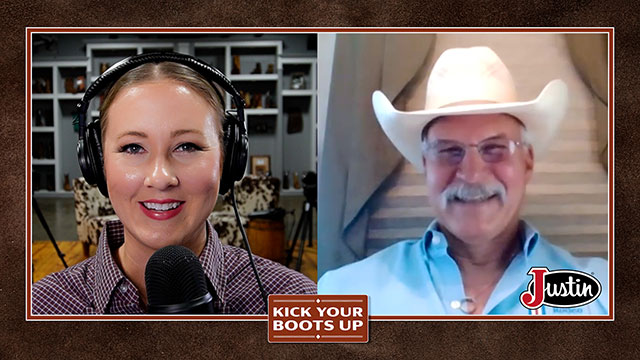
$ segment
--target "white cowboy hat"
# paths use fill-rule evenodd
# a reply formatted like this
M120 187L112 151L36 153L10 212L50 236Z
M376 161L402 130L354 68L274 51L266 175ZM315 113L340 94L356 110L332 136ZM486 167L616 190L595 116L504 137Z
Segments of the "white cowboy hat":
M386 135L396 147L420 172L424 172L421 145L423 128L429 123L440 116L497 113L507 113L519 119L524 125L529 136L530 143L536 150L537 155L546 148L564 116L568 105L568 88L562 80L556 79L547 84L536 99L522 102L518 101L514 83L509 71L494 51L487 47L452 48L445 51L436 62L428 80L425 106L424 110L408 112L398 111L381 91L375 91L372 97L373 107L377 118Z

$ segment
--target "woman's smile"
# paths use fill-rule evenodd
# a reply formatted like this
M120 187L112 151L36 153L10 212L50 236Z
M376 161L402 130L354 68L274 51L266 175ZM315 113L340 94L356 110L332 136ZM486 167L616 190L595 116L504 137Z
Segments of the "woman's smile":
M183 210L185 201L181 201L173 199L169 199L159 200L153 199L155 200L147 200L139 202L141 210L144 214L152 219L157 220L167 220L172 218L176 216Z

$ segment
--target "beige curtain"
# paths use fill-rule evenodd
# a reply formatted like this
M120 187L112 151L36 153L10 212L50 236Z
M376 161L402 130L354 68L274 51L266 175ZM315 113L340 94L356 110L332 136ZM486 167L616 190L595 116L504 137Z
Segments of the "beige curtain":
M576 34L567 34L566 37L567 44L572 61L586 86L590 91L594 98L594 119L596 126L596 132L599 156L601 162L606 170L608 169L608 159L607 155L608 143L607 133L608 129L608 69L607 65L608 51L607 34L594 35Z
M411 36L386 34L382 35L338 34L336 38L332 76L329 94L326 127L319 173L318 205L319 277L326 271L365 257L365 244L369 213L365 205L375 191L403 159L385 135L376 120L371 103L371 96L374 90L382 90L401 109L405 103L401 95L406 85L411 83L427 61L435 40L435 35L416 34Z

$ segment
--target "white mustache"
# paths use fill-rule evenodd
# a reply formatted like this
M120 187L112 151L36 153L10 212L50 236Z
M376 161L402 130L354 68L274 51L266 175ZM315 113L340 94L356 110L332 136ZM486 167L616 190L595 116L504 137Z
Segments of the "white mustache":
M487 184L473 184L461 182L457 182L448 186L441 194L440 198L443 209L451 202L455 200L468 201L480 201L485 200L492 196L497 195L502 203L504 203L506 199L506 189L503 184L499 183Z

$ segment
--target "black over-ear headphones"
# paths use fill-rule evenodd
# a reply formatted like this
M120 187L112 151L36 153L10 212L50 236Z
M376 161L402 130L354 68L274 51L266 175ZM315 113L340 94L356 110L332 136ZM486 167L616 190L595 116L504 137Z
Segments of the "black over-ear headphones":
M238 92L227 78L217 69L192 56L176 53L151 53L131 56L113 65L93 82L77 105L77 118L79 126L79 138L77 146L78 161L83 175L89 184L96 185L104 196L108 197L107 185L103 170L103 155L101 139L101 132L99 119L86 124L86 116L90 101L97 95L108 88L127 72L141 65L148 63L173 62L185 65L197 72L210 82L224 107L224 98L215 85L219 85L223 90L230 94L236 109L236 114L227 111L222 124L223 130L224 161L219 190L219 194L224 194L233 186L234 182L242 179L246 167L248 151L248 138L244 122L244 112L245 102Z

